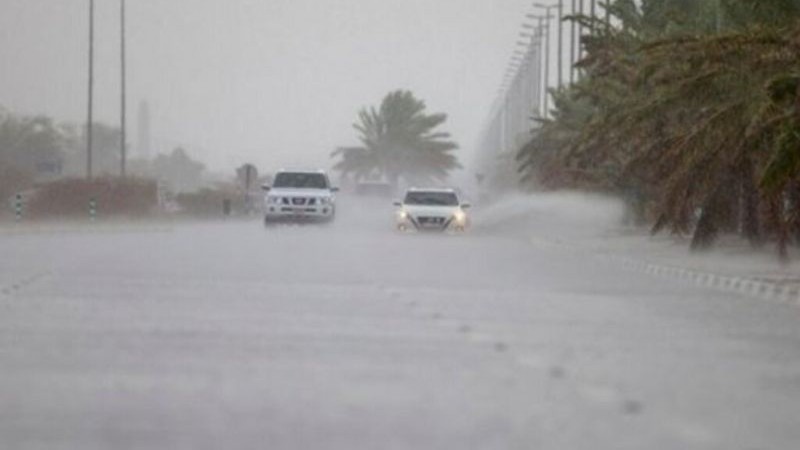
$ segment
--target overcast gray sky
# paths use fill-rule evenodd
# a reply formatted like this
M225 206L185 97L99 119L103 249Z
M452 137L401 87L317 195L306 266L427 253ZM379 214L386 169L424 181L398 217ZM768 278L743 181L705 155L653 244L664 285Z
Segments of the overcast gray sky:
M450 114L446 127L463 147L464 157L472 150L502 77L529 1L523 0L128 0L129 60L129 124L132 142L135 138L137 105L145 99L150 103L155 144L161 152L180 144L214 168L226 170L249 161L264 169L303 165L329 167L329 153L335 146L356 143L351 125L359 107L378 103L386 92L399 88L410 89L427 102L429 110ZM24 114L43 113L64 121L85 121L87 20L87 0L0 0L0 105ZM96 112L98 120L116 124L119 116L118 0L97 0Z

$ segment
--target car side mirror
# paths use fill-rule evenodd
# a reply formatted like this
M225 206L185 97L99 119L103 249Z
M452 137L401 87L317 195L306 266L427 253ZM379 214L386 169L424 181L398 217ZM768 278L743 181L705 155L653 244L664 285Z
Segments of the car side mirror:
M398 200L394 200L393 203L393 205L397 207L401 207L402 206L402 202Z
M467 209L471 208L471 204L469 203L463 203L459 206L463 209Z
M331 187L330 190L332 192L339 192L340 190L340 188L338 187Z
M270 190L271 188L270 186L266 185L262 185L261 188L263 190L266 192Z

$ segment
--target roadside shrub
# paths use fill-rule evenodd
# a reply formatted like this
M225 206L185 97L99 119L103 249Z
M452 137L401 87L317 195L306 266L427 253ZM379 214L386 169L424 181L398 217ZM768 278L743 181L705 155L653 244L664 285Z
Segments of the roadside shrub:
M151 216L157 206L157 184L153 180L137 178L98 178L93 180L77 179L65 179L39 186L27 207L29 217L40 219L73 218L88 218L90 199L95 199L98 217L123 217L130 218Z
M224 205L226 200L230 201L231 214L242 211L244 207L241 193L236 193L236 190L223 187L216 188L204 188L195 192L177 194L176 201L181 209L181 213L188 216L208 218L211 217L224 217Z

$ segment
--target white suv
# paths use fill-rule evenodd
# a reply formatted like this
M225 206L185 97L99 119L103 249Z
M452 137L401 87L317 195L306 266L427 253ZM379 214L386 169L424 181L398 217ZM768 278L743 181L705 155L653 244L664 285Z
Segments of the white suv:
M407 190L403 201L397 201L393 204L398 207L395 217L395 225L399 231L446 231L463 232L469 227L469 218L466 212L470 205L461 201L455 189L412 188Z
M275 175L272 186L262 186L266 192L265 199L265 224L282 221L332 221L335 216L335 192L339 190L331 186L327 174L323 171L291 171L281 170Z

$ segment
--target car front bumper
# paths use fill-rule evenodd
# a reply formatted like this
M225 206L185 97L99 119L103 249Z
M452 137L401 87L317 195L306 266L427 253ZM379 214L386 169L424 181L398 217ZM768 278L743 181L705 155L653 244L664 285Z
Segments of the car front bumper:
M335 215L335 207L332 205L306 206L267 205L265 212L265 221L271 222L286 221L312 221L316 220L320 221L331 220Z
M462 232L466 230L468 226L468 220L458 220L454 217L446 218L447 217L428 218L405 216L398 216L395 223L398 230L404 232Z

